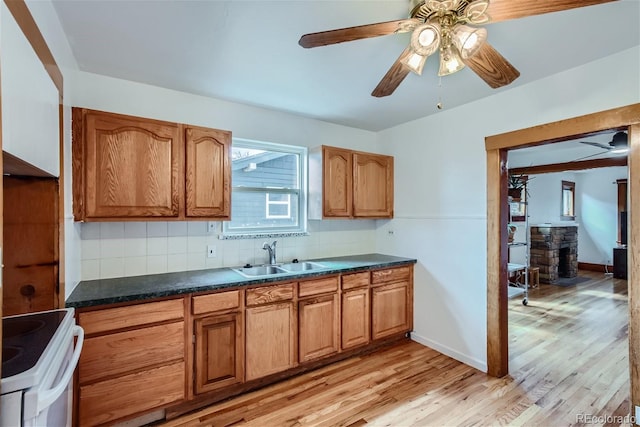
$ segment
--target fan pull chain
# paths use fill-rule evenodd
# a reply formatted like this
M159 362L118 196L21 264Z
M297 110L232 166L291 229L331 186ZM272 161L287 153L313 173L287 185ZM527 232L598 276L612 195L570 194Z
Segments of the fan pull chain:
M436 105L437 109L441 110L442 108L443 110L442 97L442 77L439 77L438 92L438 102Z

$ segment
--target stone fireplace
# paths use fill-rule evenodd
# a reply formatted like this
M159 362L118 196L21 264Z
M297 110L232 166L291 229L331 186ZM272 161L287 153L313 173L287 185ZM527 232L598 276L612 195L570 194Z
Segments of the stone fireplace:
M530 226L530 267L539 267L539 276L540 282L552 284L557 282L560 277L572 278L577 276L578 269L577 250L577 226L548 225Z

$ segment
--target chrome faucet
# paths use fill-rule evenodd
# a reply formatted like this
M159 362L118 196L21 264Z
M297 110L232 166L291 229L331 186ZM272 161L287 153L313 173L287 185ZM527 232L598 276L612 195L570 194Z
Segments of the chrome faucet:
M274 242L270 245L266 242L264 242L263 247L262 249L267 250L269 255L269 263L272 265L276 264L276 245L277 241L272 241Z

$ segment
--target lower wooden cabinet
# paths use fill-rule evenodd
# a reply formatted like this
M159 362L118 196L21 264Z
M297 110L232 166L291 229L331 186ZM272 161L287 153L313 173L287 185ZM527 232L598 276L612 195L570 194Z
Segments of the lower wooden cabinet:
M299 362L301 363L333 354L338 352L340 344L339 340L340 332L340 315L338 293L333 293L299 301L298 307L299 327Z
M282 301L264 305L245 308L245 355L246 367L245 372L247 381L259 378L286 370L296 365L296 353L297 319L295 315L294 305L293 301ZM279 293L280 289L274 289L277 287L265 287L265 293L259 296L247 293L247 303L252 300L259 301L268 300Z
M184 361L173 363L120 376L91 384L80 386L80 399L79 426L93 426L105 424L111 424L116 420L143 413L149 410L182 400L185 396L185 365Z
M397 337L412 330L413 304L413 266L401 266L392 268L322 276L249 288L240 287L216 292L110 308L77 310L78 322L85 330L86 338L78 369L77 419L80 426L111 425L164 407L169 411L181 406L191 411L200 404L285 377L291 368L320 365L323 360L336 360L340 353L355 354L360 346L364 351L374 340ZM185 320L185 307L190 315Z
M244 344L242 313L232 313L228 314L209 316L194 320L195 346L195 393L199 394L243 382L244 378L244 356L243 352Z
M191 307L193 318L194 356L194 394L200 394L244 382L244 331L243 310L244 290L231 290L216 293L193 296Z
M372 339L377 339L386 337L397 333L410 331L412 322L410 314L410 284L408 281L401 281L385 285L373 287L371 292L372 298L372 312L371 316L372 322Z
M184 298L175 299L78 313L78 323L85 329L86 337L80 359L78 371L78 425L83 426L109 424L184 400L186 396L186 357L184 307Z
M341 345L342 349L348 349L369 343L370 339L370 310L369 287L342 292L342 314Z

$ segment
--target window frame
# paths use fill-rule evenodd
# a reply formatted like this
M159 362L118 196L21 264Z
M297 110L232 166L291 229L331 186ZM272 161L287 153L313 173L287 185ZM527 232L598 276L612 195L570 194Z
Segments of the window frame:
M265 217L268 219L282 219L291 217L291 193L284 193L287 199L286 201L270 200L270 196L274 194L279 194L281 193L269 192L265 193ZM281 206L286 204L287 208L287 213L283 215L270 214L270 207L275 206Z
M575 220L575 182L567 181L562 180L561 201L561 220L568 220L572 221ZM565 202L565 196L567 191L569 191L571 195L570 207L570 211L565 210L566 203Z
M307 206L308 188L307 184L308 174L308 147L237 138L233 138L231 153L235 147L298 155L298 165L297 188L249 187L234 187L232 178L231 189L231 200L235 192L250 193L265 193L265 218L268 213L268 200L269 194L289 194L288 210L290 214L286 217L291 217L292 206L291 195L296 195L298 199L297 207L298 217L297 226L244 227L230 228L232 221L223 221L220 239L231 239L277 237L287 237L299 235L307 235ZM230 215L233 219L233 208Z

